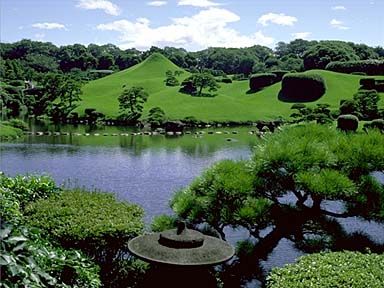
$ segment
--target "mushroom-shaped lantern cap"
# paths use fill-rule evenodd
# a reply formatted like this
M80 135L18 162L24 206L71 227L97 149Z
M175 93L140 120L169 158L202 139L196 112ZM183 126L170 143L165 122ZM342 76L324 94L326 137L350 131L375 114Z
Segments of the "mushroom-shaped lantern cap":
M173 265L186 266L200 266L215 265L226 261L233 257L234 253L234 248L226 242L217 238L205 235L195 230L186 229L184 221L177 228L158 233L148 234L136 237L129 242L128 247L131 252L138 257L148 262Z

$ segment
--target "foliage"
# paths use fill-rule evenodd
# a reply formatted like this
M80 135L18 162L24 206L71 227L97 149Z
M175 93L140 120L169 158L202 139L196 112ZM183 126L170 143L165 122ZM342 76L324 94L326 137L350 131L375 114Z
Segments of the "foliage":
M351 114L356 115L357 117L358 113L357 110L356 103L355 101L351 99L346 99L348 100L342 100L340 101L340 105L339 109L340 111L340 115Z
M23 131L27 131L29 128L27 123L20 119L15 119L15 118L7 121L3 121L2 123L3 125L7 125L16 128L21 129Z
M343 73L354 73L358 72L360 73L364 73L367 75L384 75L384 61L380 60L363 60L359 61L336 62L331 62L324 68L327 70Z
M305 70L316 69L324 69L330 62L339 61L345 62L346 61L355 61L360 60L353 49L347 43L339 41L322 41L317 44L309 48L303 55L304 65Z
M99 268L91 262L80 253L74 250L65 250L52 246L47 242L43 240L36 229L19 226L19 227L2 222L0 230L1 240L0 251L1 249L0 264L1 282L0 287L69 287L100 287L101 285L98 273Z
M384 119L375 119L373 120L372 120L370 124L370 128L374 129L378 129L379 131L384 132Z
M307 107L305 104L300 103L294 104L293 104L291 108L297 110L297 112L292 113L290 117L294 118L296 123L305 122L315 121L319 124L324 124L332 122L332 117L330 109L329 110L330 105L328 104L318 104L317 103L315 107Z
M380 97L376 90L359 90L353 97L354 102L355 100L357 110L360 114L362 119L365 120L370 120L378 118L379 114L378 104L380 99Z
M116 288L124 284L118 281L122 281L129 276L119 274L120 261L130 259L127 247L128 240L142 232L143 226L142 218L143 214L143 210L139 206L122 202L118 202L112 194L76 190L72 191L65 191L55 197L40 200L30 204L26 209L25 214L30 225L41 229L46 236L59 243L65 248L74 248L82 251L94 259L101 268L101 276L102 282L106 285L109 283L117 283ZM131 277L136 277L135 271Z
M206 72L200 72L202 73L197 73L193 74L189 77L183 81L182 85L185 86L181 89L187 91L190 89L186 89L186 85L191 85L196 88L196 91L198 96L202 96L202 93L203 89L208 88L209 93L210 92L214 92L220 87L217 83L215 78L210 73Z
M177 219L175 216L163 215L159 215L154 218L151 224L151 231L156 232L160 232L171 229L175 228L177 225Z
M355 132L357 130L359 122L359 119L354 115L348 114L344 114L346 115L340 115L337 119L337 128L343 131L351 131Z
M268 86L269 86L277 82L278 82L276 74L270 73L265 73L263 74L255 74L250 77L249 82L249 86L251 91L256 91Z
M178 86L180 84L176 77L178 75L177 71L172 72L171 70L167 70L166 73L166 79L164 80L166 84L166 86Z
M314 101L318 99L323 96L326 91L326 86L324 78L318 74L310 73L292 73L284 75L282 82L282 88L281 92L284 99L296 102L309 102Z
M13 126L4 125L3 122L0 122L0 141L3 141L15 139L21 136L22 136L22 130L12 127Z
M215 164L214 166L204 172L202 176L198 178L187 188L176 193L171 202L171 206L178 216L196 223L201 223L206 222L215 229L223 236L223 228L228 225L235 225L243 220L241 216L261 219L268 210L270 206L270 202L258 202L258 200L250 198L252 195L252 176L248 170L245 162L236 162L229 160L225 160ZM256 206L259 208L251 211Z
M166 122L166 116L164 111L159 107L153 107L155 108L151 108L148 113L147 122L150 123L151 127L158 127L162 125Z
M48 176L37 176L31 175L23 176L21 175L13 177L8 177L3 174L0 174L0 185L1 189L7 193L9 193L11 197L15 199L22 210L28 203L35 201L39 199L45 199L53 195L58 194L59 190L52 178Z
M118 98L120 111L121 112L120 117L122 119L130 122L134 122L138 120L141 116L143 109L143 105L145 101L147 101L149 94L141 87L134 86L130 88L126 87L125 86L123 91Z
M377 288L381 287L384 280L384 275L382 272L384 268L384 256L376 254L364 254L357 252L344 251L340 252L314 254L302 257L294 264L289 264L282 268L274 268L267 278L268 283L267 288L291 288L317 287L321 288L342 287L358 288L361 287L372 287Z

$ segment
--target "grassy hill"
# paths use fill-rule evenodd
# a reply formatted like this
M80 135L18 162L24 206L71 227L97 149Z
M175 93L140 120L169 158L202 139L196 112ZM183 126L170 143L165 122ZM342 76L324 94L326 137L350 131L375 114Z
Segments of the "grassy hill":
M166 70L181 70L185 73L178 77L180 82L190 74L178 67L162 55L155 53L142 62L128 69L88 83L83 88L83 100L76 112L83 113L85 108L94 108L110 117L116 117L118 113L118 97L122 91L123 85L144 87L150 96L145 105L144 117L150 108L158 106L162 108L170 119L182 119L189 115L205 121L244 121L266 119L273 119L279 116L288 117L293 111L289 109L293 104L282 102L277 98L282 83L277 83L256 93L248 94L248 81L235 81L229 84L222 83L215 97L194 97L178 92L180 87L167 87L164 82ZM326 103L331 104L333 108L338 108L341 99L350 99L359 87L359 81L362 76L351 75L319 70L313 70L323 76L328 88L326 94L318 100L307 104ZM381 103L384 107L384 98Z

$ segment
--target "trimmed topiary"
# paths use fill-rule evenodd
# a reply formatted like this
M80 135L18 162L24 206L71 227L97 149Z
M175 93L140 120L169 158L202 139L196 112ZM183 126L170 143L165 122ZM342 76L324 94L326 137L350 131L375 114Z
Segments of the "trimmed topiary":
M279 98L284 101L291 102L311 102L317 100L326 93L326 86L325 81L321 75L310 73L292 73L284 76L282 80L282 89L280 93Z
M272 71L271 73L276 75L278 83L280 81L281 81L284 76L285 75L289 73L290 73L290 71L284 70L275 70L277 71Z
M267 288L305 288L310 287L317 288L346 287L350 288L371 287L382 287L384 280L384 255L374 254L364 254L357 252L346 251L342 252L337 252L313 254L301 257L296 263L287 265L282 268L274 268L267 278Z
M384 132L384 119L376 119L372 120L370 124L370 128L375 129L377 129L381 131L382 132Z
M359 84L360 82L361 88L361 89L370 90L375 89L375 79L373 78L361 78Z
M328 70L336 72L345 73L363 73L367 75L384 75L384 61L382 60L361 60L359 61L352 61L340 62L342 61L331 62L327 65L325 69ZM360 74L355 74L358 75Z
M354 115L348 114L346 115L340 115L337 119L337 128L343 131L351 131L355 132L357 130L359 122L359 119Z
M118 271L122 259L126 259L129 254L127 247L128 241L141 233L144 225L142 220L143 214L143 209L137 205L124 202L117 201L114 195L105 193L76 190L72 191L65 191L56 196L45 199L41 199L29 205L25 210L26 221L30 226L39 228L45 236L49 237L60 244L65 248L73 248L81 250L93 259L101 268L101 277L103 283L110 283L119 279L126 277L125 273ZM113 287L122 287L122 282L119 286Z
M277 76L275 74L271 73L265 73L261 74L255 74L250 77L249 84L250 90L255 91L259 90L263 88L271 85L277 82L278 82Z

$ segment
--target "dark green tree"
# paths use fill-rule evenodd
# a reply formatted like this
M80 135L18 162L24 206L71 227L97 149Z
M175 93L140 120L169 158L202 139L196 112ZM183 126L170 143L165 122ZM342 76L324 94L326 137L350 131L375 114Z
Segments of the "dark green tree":
M362 119L367 120L372 120L378 117L379 113L378 104L380 100L380 95L378 94L376 90L361 90L353 96L353 99L358 112L359 112Z
M198 96L201 96L202 94L203 89L208 89L209 92L213 92L217 90L220 86L217 83L214 77L210 73L206 72L202 72L200 73L196 73L187 78L184 82L191 82L194 87L196 87Z
M145 103L149 96L147 92L145 91L143 87L139 87L135 86L129 88L125 86L121 94L118 98L120 111L120 119L130 122L135 122L141 117L144 103Z

